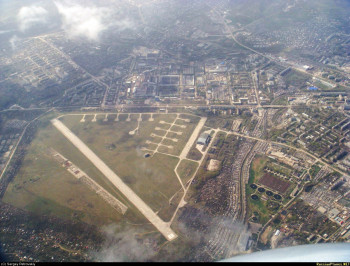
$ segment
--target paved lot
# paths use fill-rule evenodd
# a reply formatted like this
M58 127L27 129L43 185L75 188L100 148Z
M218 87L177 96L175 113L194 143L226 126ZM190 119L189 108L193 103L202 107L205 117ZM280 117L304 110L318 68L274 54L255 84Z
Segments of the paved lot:
M139 211L153 224L166 239L170 241L178 237L170 227L170 226L158 217L149 206L128 187L103 161L91 150L72 132L60 121L56 119L50 120L54 126L76 147L98 168L132 204L134 204Z
M199 134L207 119L206 117L202 117L197 125L188 141L184 147L184 148L181 153L179 157L181 159L186 159L187 155L192 147L193 144L196 140Z

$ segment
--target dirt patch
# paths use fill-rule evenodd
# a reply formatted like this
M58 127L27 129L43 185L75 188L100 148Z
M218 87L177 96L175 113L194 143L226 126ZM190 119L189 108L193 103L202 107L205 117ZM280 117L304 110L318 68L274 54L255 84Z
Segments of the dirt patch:
M209 163L207 168L209 172L210 171L215 171L219 170L220 166L220 161L212 159L211 159Z
M273 227L269 226L267 228L261 236L260 239L261 242L266 245L268 241L269 235L272 230L272 228Z
M289 187L290 185L290 183L286 181L280 179L268 173L265 173L263 176L259 181L259 183L263 185L281 193L285 193Z

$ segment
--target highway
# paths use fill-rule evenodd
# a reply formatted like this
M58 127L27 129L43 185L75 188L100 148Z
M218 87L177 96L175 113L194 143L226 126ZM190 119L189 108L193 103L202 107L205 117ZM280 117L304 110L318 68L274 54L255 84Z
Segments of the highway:
M50 121L77 149L89 159L94 166L102 172L105 176L137 209L149 220L168 241L171 241L177 238L177 236L173 230L171 229L169 224L160 219L146 203L132 190L122 181L120 177L115 174L94 152L60 121L58 119L54 119Z

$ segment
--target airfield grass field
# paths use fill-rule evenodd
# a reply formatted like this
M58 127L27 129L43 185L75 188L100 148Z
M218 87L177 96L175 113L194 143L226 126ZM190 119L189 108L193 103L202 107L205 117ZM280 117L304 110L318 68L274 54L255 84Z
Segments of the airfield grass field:
M184 159L186 160L182 160L178 168L178 173L184 185L186 185L188 181L192 178L195 172L198 167L198 164L199 163L188 160Z
M30 145L26 154L21 168L15 178L10 183L2 200L13 205L36 213L45 214L51 214L66 218L77 218L80 220L91 224L100 225L114 221L119 221L122 216L106 203L94 192L74 177L56 161L52 157L48 152L48 148L52 147L65 156L70 158L77 166L81 168L103 186L119 199L129 206L125 200L121 197L119 192L104 178L102 174L87 161L72 144L67 141L49 122L44 128L40 129L35 139ZM143 219L140 213L139 217L136 221Z
M185 186L198 168L198 163L185 159L179 163L181 152L199 121L199 117L182 114L118 114L110 114L100 113L90 114L63 114L59 119L120 177L158 216L166 222L171 219L184 193L179 178ZM50 122L51 117L42 119L42 125L29 147L20 170L9 186L4 196L3 201L18 207L43 215L55 215L63 218L76 219L99 226L112 223L126 223L130 225L143 225L149 227L149 222L101 172L59 131ZM55 160L49 152L51 147L68 159L129 208L124 216L112 208L98 195L70 173ZM178 178L174 172L177 165ZM162 145L172 145L172 149ZM178 134L169 131L182 132ZM177 139L176 142L169 139Z
M65 116L61 118L62 122L99 156L125 183L151 207L153 211L157 212L170 207L169 199L182 187L175 174L174 169L179 160L178 158L158 153L153 154L152 151L143 151L142 147L152 150L156 144L148 145L145 140L148 140L158 144L161 140L161 137L151 137L152 133L163 137L167 131L159 130L155 130L156 127L166 130L171 127L167 124L161 124L160 122L172 123L177 116L173 114L167 115L153 115L154 122L142 117L139 130L133 136L128 133L137 128L139 115L135 114L130 115L130 121L126 121L128 115L121 114L118 121L114 121L116 117L111 115L111 119L104 121L105 115L97 115L96 122L92 122L92 117L85 118L86 122L80 123L81 116ZM175 145L183 147L188 139L183 136L179 136L178 141ZM150 154L151 156L146 158L145 154ZM173 204L178 205L174 201ZM190 128L186 129L192 131Z

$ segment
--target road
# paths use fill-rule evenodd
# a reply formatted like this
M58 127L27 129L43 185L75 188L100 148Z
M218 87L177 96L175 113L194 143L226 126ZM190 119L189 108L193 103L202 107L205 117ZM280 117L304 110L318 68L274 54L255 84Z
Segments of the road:
M257 72L250 72L253 83L256 96L256 100L259 108L260 107L261 107L259 94L258 87L259 86L258 83L259 83L258 74Z
M155 105L131 105L116 105L117 108L121 108L122 106L125 108L123 109L132 108L179 108L196 109L201 108L205 109L224 108L233 108L231 107L238 108L256 108L258 104L227 104L217 105L213 104L209 105L203 104L198 104L190 103L192 104L187 104ZM305 108L305 105L261 105L261 108L286 108L290 107L297 108ZM316 107L329 106L325 104L324 105L320 104L309 104L308 107ZM95 107L91 107L96 109L98 109Z
M216 10L212 10L215 11L221 18L222 16L222 22L227 30L233 41L237 43L240 46L244 48L269 60L274 62L278 65L285 67L291 67L291 68L308 75L329 83L332 84L330 81L326 80L321 77L316 76L311 73L310 73L303 69L297 67L293 64L287 62L283 63L271 57L267 56L266 55L243 44L237 40L234 34L231 29L226 22L221 13ZM236 32L241 31L243 28L240 29L235 31ZM349 88L350 88L350 87L344 85L344 87ZM325 68L329 68L330 67L324 66ZM333 85L337 85L335 84L333 84Z
M193 132L183 149L181 153L178 157L176 156L179 160L174 170L175 173L184 191L186 191L186 189L183 183L177 170L179 166L183 159L187 159L187 156L189 152L197 138L201 129L202 129L207 119L206 117L201 117L201 118ZM198 169L200 165L198 165L197 169Z
M49 112L53 110L53 108L52 108L47 111L34 119L27 124L24 129L15 147L12 152L10 157L7 162L0 176L0 180L2 179L12 159L12 158L16 151L18 147L18 146L22 139L26 131L26 130L30 124L38 119Z
M258 141L252 146L247 154L244 159L243 163L241 164L240 179L240 189L241 209L239 215L241 220L244 222L247 214L246 197L246 193L245 188L248 183L249 178L250 174L250 169L252 161L254 158L257 152L262 151L267 149L268 145L267 143ZM262 135L265 130L266 126L266 118L267 116L265 111L262 116L259 120L252 133L254 137L259 137Z
M330 165L326 162L312 154L302 149L297 148L283 143L273 141L262 139L257 137L249 136L235 132L220 130L220 131L224 132L245 138L261 141L267 143L271 143L283 146L289 148L293 149L306 154L311 157L317 161L321 161L324 164L331 169L336 172L338 172L350 179L350 176L346 173Z
M79 69L86 73L91 78L96 82L103 85L108 89L109 89L109 85L105 83L93 75L91 74L85 69L79 65L74 62L70 56L62 51L53 44L50 42L46 40L41 36L39 37L33 37L40 40L48 45L53 49L57 51L60 55L66 59L68 63L72 65L75 69Z
M115 174L103 161L72 132L60 121L58 119L54 119L50 121L77 149L89 159L94 166L102 172L105 176L137 209L149 220L168 241L171 241L177 238L177 236L168 223L166 223L156 215L150 207L133 191L122 181L120 177Z
M188 182L188 186L185 188L184 193L181 199L179 204L176 209L169 223L172 224L176 216L179 209L186 204L185 199L193 180L196 176L200 167L201 166L203 161L206 157L207 153L210 149L212 145L213 141L211 141L208 146L202 157L198 162L198 166L195 172L192 177ZM219 130L215 130L215 132L213 136L212 135L212 140L214 140L216 136L216 135Z

